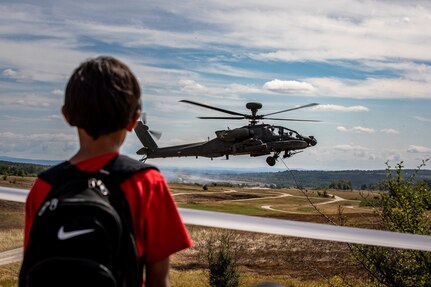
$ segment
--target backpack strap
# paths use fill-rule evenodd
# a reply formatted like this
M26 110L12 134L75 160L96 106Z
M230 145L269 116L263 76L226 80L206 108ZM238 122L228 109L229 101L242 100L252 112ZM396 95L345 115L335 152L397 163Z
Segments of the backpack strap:
M69 161L65 161L44 171L39 174L38 177L51 185L51 187L52 187L61 183L65 180L67 180L66 176L72 173L74 174L79 171L76 167L74 167Z
M134 174L140 171L150 169L159 170L156 167L136 160L124 155L118 155L108 162L105 166L100 172L107 172L115 177L118 183L121 183Z
M133 222L129 205L123 193L120 189L120 184L133 175L138 172L150 169L158 170L155 166L149 165L133 159L124 155L118 155L105 165L105 167L99 172L105 173L118 189L111 192L114 201L117 208L123 210L121 214L126 224L133 243L134 251L137 257L137 253L134 232ZM141 256L143 257L135 263L137 263L136 271L138 280L138 286L142 285L143 274L142 274L145 264L145 256ZM131 284L127 285L131 287Z

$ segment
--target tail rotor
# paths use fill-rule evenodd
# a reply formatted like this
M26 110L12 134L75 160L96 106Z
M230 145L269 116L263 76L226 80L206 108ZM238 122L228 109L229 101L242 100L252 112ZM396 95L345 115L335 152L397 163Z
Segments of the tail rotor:
M161 138L162 134L161 132L153 130L148 129L147 122L147 115L144 111L144 113L142 113L141 120L143 124L147 127L148 131L152 136L158 140Z

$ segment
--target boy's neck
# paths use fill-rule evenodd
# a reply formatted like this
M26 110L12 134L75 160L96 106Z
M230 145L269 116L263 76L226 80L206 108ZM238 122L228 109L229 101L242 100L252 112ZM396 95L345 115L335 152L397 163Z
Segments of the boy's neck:
M73 164L104 154L112 152L119 152L121 146L125 139L126 131L122 130L105 135L99 137L95 140L90 136L82 129L78 129L79 138L80 144L80 149L69 161Z

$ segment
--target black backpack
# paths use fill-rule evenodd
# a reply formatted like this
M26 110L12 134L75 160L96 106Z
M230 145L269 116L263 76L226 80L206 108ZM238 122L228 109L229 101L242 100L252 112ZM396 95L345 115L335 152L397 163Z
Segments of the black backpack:
M143 262L138 262L132 219L129 206L120 186L122 182L138 171L155 168L121 155L114 158L98 173L82 172L68 162L64 162L42 173L39 177L45 181L51 184L52 188L40 208L34 220L19 277L19 287L49 287L53 286L78 287L93 287L98 286L111 287L133 287L142 285L142 276Z

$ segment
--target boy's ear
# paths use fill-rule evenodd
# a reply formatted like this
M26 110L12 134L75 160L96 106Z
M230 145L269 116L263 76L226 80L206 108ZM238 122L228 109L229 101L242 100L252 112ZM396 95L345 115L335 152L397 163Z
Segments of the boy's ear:
M131 131L135 128L137 122L141 115L141 111L139 110L138 110L135 115L133 119L126 125L126 130L130 132Z
M70 118L65 109L64 105L63 105L61 110L64 117L68 124L71 125L70 122L69 118L70 120Z

